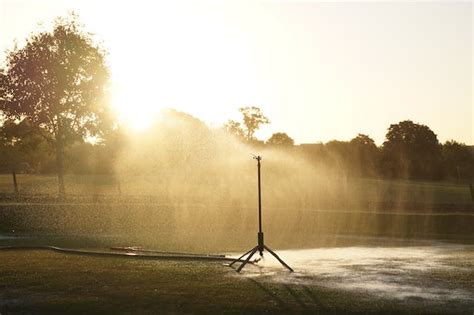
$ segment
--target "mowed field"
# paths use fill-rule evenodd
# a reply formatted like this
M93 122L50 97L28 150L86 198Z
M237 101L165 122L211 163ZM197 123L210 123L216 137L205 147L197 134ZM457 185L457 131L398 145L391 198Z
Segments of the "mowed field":
M109 176L66 176L67 194L66 200L57 200L57 178L53 176L19 175L20 196L16 197L12 194L11 175L1 175L0 183L0 232L5 234L89 236L98 241L109 240L108 244L140 245L171 250L239 251L245 249L242 244L253 244L255 238L257 201L254 189L248 190L243 198L229 198L225 195L215 199L208 198L215 190L211 182L198 187L189 186L184 193L177 193L157 177L147 176L121 179L120 191L116 180ZM337 179L336 191L327 190L327 194L315 191L316 197L298 193L297 189L286 198L273 199L267 195L267 186L263 186L264 229L267 233L266 238L279 248L309 248L323 244L341 244L341 237L366 236L423 239L447 239L470 243L474 241L472 229L474 214L468 183L405 181L394 181L367 179ZM324 202L319 202L322 195L329 196Z
M374 201L383 202L415 202L439 204L469 204L473 202L470 191L468 182L425 181L401 180L363 179L355 178L335 178L338 199L343 198L350 200L366 202ZM121 178L119 182L114 176L100 175L69 175L65 178L67 193L71 195L91 196L98 195L112 196L120 194L133 197L140 196L161 195L167 191L167 182L158 176L138 176ZM44 195L55 196L57 192L57 177L53 175L40 175L18 174L17 178L20 194L24 196L35 195ZM0 174L0 194L9 194L13 192L13 183L11 174ZM212 191L215 187L215 183L209 182L199 185L199 191ZM199 199L199 195L189 196L194 199ZM295 199L300 198L296 194Z
M423 249L416 249L414 253L407 256L393 257L398 251L407 252L403 249L394 248L395 254L365 265L369 260L356 256L347 267L342 259L330 248L328 254L311 256L316 270L308 269L305 258L298 264L289 260L295 268L295 273L290 273L279 266L271 267L247 266L240 275L229 267L216 262L157 260L138 260L131 258L103 258L60 254L47 251L0 251L0 313L5 314L123 314L240 313L263 314L377 314L381 313L432 314L470 314L474 309L472 255L471 248L464 250L454 246L455 253L446 261L444 251L432 257L437 250L428 250L432 260L419 263ZM330 267L336 262L337 268Z

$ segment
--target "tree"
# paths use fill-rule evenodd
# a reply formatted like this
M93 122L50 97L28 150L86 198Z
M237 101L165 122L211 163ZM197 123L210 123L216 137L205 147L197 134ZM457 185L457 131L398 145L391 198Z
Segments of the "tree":
M76 141L81 141L90 136L100 136L108 119L107 92L107 84L109 77L109 72L104 59L105 54L102 48L94 43L90 34L84 32L83 28L78 24L76 16L73 14L66 18L56 20L52 31L44 31L30 37L23 48L13 50L7 54L6 67L2 80L3 87L0 91L0 109L10 119L28 119L33 129L47 141L56 154L56 163L58 179L58 189L60 197L65 196L64 175L64 151L66 146Z
M376 176L378 172L378 167L379 151L373 139L367 135L363 134L359 134L349 142L350 148L350 158L352 162L352 166L360 173L357 175L370 176Z
M464 144L452 140L445 142L442 146L442 168L444 177L448 178L465 179L474 178L474 155L470 152L468 147Z
M239 110L243 117L243 123L234 120L230 120L224 125L224 129L230 134L241 140L245 140L249 143L256 145L260 145L264 142L256 139L254 135L255 133L262 124L266 124L270 123L269 119L261 112L260 108L256 107L240 107Z
M258 130L261 125L270 123L270 121L262 112L259 107L243 107L239 109L243 116L243 123L246 127L245 134L246 141L255 140L254 134L256 130Z
M16 132L18 128L15 128L15 124L9 121L4 121L0 129L0 155L3 159L0 159L0 169L11 172L12 178L13 188L16 195L20 191L18 190L17 177L16 177L18 165L20 160L20 152L18 143L18 137L16 136Z
M287 146L293 146L294 144L294 140L285 133L277 132L279 133L274 133L266 142L266 144L272 145Z
M26 119L20 122L11 121L11 120L4 121L0 129L0 154L2 158L0 161L0 169L11 172L13 181L14 192L18 194L18 186L16 176L18 172L32 171L31 165L29 157L34 156L33 160L38 157L33 153L38 150L42 144L42 139L31 131L28 121Z
M356 146L363 147L368 147L373 149L377 147L376 146L374 140L367 135L359 133L356 137L351 140L350 143Z
M241 125L241 123L233 120L229 120L224 126L225 130L230 134L241 140L245 139L245 133Z
M415 123L409 120L390 125L386 136L386 140L383 144L382 149L384 162L384 166L388 169L389 175L397 177L432 178L437 176L439 163L441 155L440 146L436 135L428 126Z
M324 144L324 157L329 165L330 165L346 172L350 169L349 164L351 158L350 153L350 146L349 142L345 141L332 140Z

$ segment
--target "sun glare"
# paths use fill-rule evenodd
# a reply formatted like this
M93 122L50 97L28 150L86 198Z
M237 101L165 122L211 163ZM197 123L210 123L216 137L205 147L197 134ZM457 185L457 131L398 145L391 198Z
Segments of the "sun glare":
M108 55L113 81L113 104L121 120L135 130L144 130L152 124L155 115L163 108L172 108L192 115L211 125L219 126L238 113L237 108L248 104L257 104L262 107L266 104L271 104L262 95L262 87L257 82L254 71L250 70L254 64L249 59L249 48L245 44L246 38L239 29L234 29L226 24L225 30L214 27L222 19L213 12L197 5L196 10L201 10L199 15L179 6L166 6L167 16L161 15L157 20L154 13L149 16L149 12L162 12L150 5L150 10L142 11L147 18L141 17L126 28L117 22L119 29L100 24L96 27L102 30L104 41L108 47ZM153 30L142 20L156 20L156 24ZM134 33L129 41L123 41L124 33ZM126 17L128 12L120 12ZM185 25L178 21L186 21Z
M139 88L129 84L127 87L117 87L113 89L112 105L116 111L120 121L136 131L142 131L148 128L152 125L154 116L156 115L160 108L152 103L152 95L148 96L143 95Z

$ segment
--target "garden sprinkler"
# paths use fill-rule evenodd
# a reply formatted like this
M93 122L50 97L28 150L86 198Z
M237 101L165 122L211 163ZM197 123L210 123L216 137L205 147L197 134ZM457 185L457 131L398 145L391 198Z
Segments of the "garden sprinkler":
M277 254L264 244L264 235L262 229L262 220L261 197L261 177L260 173L262 156L253 155L253 159L257 160L258 180L258 214L259 230L257 236L257 246L256 246L245 253L241 256L230 263L229 266L231 266L235 263L239 261L244 257L248 255L244 262L235 270L239 273L243 268L250 260L253 255L258 251L262 258L264 250L267 250L271 254L284 266L292 272L295 271L291 267L286 264Z

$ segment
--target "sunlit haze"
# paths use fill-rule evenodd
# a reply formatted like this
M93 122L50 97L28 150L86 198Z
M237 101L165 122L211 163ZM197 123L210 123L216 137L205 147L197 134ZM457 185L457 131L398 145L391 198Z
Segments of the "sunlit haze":
M257 133L258 138L267 139L273 132L286 131L298 144L336 139L347 140L359 133L369 134L380 145L390 124L407 119L430 126L441 141L453 139L473 145L472 58L472 2L402 2L398 3L352 2L263 2L135 1L120 1L0 0L0 60L4 59L4 51L13 47L15 38L21 44L30 33L38 30L37 22L50 23L53 19L72 10L76 12L88 31L93 32L108 50L108 60L112 73L112 88L113 104L122 118L137 129L146 129L160 108L174 108L191 114L216 127L229 119L238 117L238 107L252 105L259 106L272 122Z
M472 65L473 55L473 1L347 0L220 0L0 0L0 314L412 314L474 314L474 133Z

